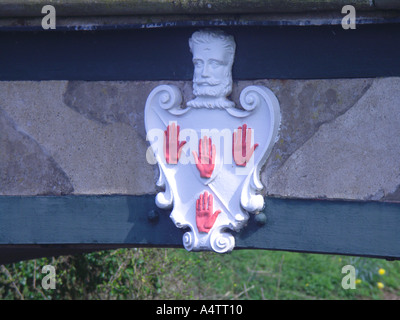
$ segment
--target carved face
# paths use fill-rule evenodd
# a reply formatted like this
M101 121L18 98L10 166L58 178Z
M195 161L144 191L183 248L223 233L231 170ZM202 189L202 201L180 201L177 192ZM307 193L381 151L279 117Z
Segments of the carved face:
M231 69L232 65L230 55L227 49L223 47L222 43L219 41L212 41L214 42L195 44L193 47L193 62L194 66L193 87L193 93L197 96L225 97L231 93L232 82Z

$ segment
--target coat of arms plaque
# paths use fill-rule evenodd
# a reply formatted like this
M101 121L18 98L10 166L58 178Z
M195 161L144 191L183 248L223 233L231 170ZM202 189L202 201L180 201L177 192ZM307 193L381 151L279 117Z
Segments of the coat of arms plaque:
M163 209L172 209L170 216L176 227L188 229L183 236L183 245L188 251L211 250L221 253L229 252L235 247L235 239L229 230L238 231L244 227L251 213L257 213L264 208L264 199L260 192L263 188L259 175L261 168L266 161L277 138L280 124L280 111L278 99L268 88L261 86L248 86L240 93L240 107L228 98L232 91L232 69L236 45L233 37L220 30L207 30L196 31L189 40L189 47L193 57L194 70L193 81L193 93L195 97L184 105L181 90L173 85L161 85L152 90L147 99L145 110L145 126L150 147L147 154L149 161L153 158L159 167L160 174L157 185L165 189L156 195L156 205Z

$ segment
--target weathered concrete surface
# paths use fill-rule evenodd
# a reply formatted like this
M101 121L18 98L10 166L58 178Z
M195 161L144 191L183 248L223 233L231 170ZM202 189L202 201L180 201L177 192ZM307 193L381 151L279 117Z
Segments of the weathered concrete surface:
M101 122L88 119L64 104L63 99L68 83L63 81L50 81L48 82L24 82L0 83L0 108L6 111L10 118L14 120L19 128L46 150L68 176L73 186L75 194L141 194L154 192L154 169L146 163L145 154L147 147L146 141L138 135L134 127L123 123L105 125ZM18 189L7 189L3 184L0 188L2 194L16 194L27 193L23 186ZM28 162L20 169L29 172L42 170L33 163ZM32 194L42 193L42 181L38 180L30 183L36 183L37 190L31 190ZM143 106L135 107L140 110ZM144 121L137 119L138 123ZM15 173L6 172L11 175Z
M267 191L271 195L308 198L326 198L380 200L387 195L393 196L400 183L400 114L399 110L400 100L400 79L381 79L375 80L367 92L345 113L334 120L323 124L315 134L308 141L292 154L289 158L269 180Z
M168 83L177 85L181 89L186 100L193 98L191 82L113 82L55 81L27 82L0 82L1 141L8 141L8 147L1 147L0 165L2 176L0 187L0 194L56 194L60 193L87 194L156 194L157 166L148 165L145 156L147 147L143 118L145 102L150 91L159 84ZM232 99L237 102L241 90L248 85L257 84L269 87L277 96L281 106L282 118L280 136L262 173L262 180L265 186L264 194L283 197L348 199L400 201L400 145L396 137L400 137L400 121L398 109L400 98L400 78L395 78L381 79L291 80L264 80L235 82ZM23 161L26 150L40 161ZM9 183L14 177L25 177L25 184ZM24 141L24 148L18 147L17 139Z
M144 124L144 107L148 96L153 88L161 84L167 84L172 82L163 81L153 82L144 81L128 82L107 82L101 81L97 82L77 81L70 81L67 85L63 97L63 103L86 118L97 122L104 125L118 123L122 123L131 126L141 137L145 141L146 135ZM192 91L192 85L190 82L178 81L173 83L181 88L184 98L183 103L188 100L193 98Z
M267 176L273 175L276 171L289 157L294 152L303 145L306 141L312 137L322 124L329 122L344 113L349 109L361 98L371 85L373 81L372 79L356 79L350 80L334 79L332 80L312 80L304 81L282 80L272 80L244 81L236 84L236 89L233 94L234 100L239 102L239 95L243 88L252 84L265 86L271 89L276 95L280 103L282 117L279 138L273 149L267 165L264 171L264 182L267 183Z
M52 157L48 155L46 151L41 148L40 145L27 135L19 130L5 112L0 109L0 195L7 194L29 195L33 194L60 195L72 193L73 189L71 182Z

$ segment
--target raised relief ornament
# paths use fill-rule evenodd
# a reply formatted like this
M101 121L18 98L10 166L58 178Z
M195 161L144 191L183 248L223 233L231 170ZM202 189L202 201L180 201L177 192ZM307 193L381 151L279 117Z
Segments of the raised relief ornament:
M259 176L261 167L265 162L277 138L280 121L280 112L278 100L268 88L261 86L248 86L240 94L240 107L227 98L232 92L232 68L236 46L233 37L219 30L202 30L194 33L189 40L189 45L193 58L194 69L193 82L193 93L195 98L182 105L182 95L178 87L171 85L161 85L155 88L148 97L145 108L145 123L147 138L151 145L147 152L147 161L158 164L160 175L157 185L165 190L156 195L156 205L163 209L172 209L170 216L175 225L186 230L183 236L183 245L188 251L213 250L220 253L231 251L235 245L235 239L229 230L238 231L244 227L251 213L257 213L263 209L264 203L263 196L259 194L263 187Z

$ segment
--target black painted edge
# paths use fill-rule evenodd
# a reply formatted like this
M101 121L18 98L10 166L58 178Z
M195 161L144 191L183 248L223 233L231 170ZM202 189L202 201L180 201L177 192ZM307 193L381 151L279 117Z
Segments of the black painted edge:
M193 68L187 44L187 40L198 27L190 27L171 30L161 29L152 29L109 31L52 32L0 32L4 49L0 51L0 81L37 81L56 80L107 81L131 81L192 80ZM399 44L396 40L400 31L400 24L384 24L382 25L363 25L354 30L343 30L341 26L278 27L224 27L223 29L235 36L238 45L232 77L236 80L277 79L323 79L391 77L400 75L400 61L397 56ZM269 41L275 43L274 47L270 46ZM172 48L170 43L177 43ZM258 50L247 50L254 47ZM116 50L110 51L110 46Z

